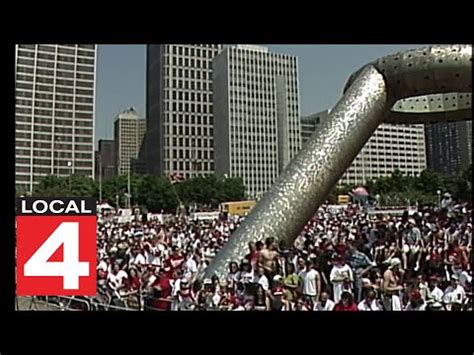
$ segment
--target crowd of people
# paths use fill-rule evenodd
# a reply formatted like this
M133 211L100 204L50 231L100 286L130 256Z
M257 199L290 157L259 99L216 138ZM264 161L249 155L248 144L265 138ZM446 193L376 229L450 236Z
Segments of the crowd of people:
M119 224L110 219L98 223L98 261L97 272L100 300L114 305L145 310L309 311L407 311L440 310L452 311L472 309L472 208L468 204L445 209L420 208L413 215L406 211L401 217L388 214L371 214L360 206L350 204L344 209L332 210L326 205L322 205L291 246L278 242L271 236L248 244L248 253L244 259L231 262L226 275L216 275L209 279L201 279L204 270L242 221L242 217L221 214L219 218L209 221L195 221L183 216L165 222L141 221Z

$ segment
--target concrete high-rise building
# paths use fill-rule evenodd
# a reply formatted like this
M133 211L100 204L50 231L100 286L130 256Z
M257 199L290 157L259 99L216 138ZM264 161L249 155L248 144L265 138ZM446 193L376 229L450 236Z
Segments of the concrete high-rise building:
M131 172L131 162L138 158L141 145L142 145L146 130L146 119L139 116L137 112L133 108L129 108L116 116L114 129L115 145L115 166L117 175L125 175Z
M340 185L350 184L359 185L365 184L369 179L376 179L383 176L390 176L396 169L400 170L403 174L414 176L420 174L427 166L426 161L424 131L423 125L400 125L382 124L374 133L364 147L357 156L350 167L339 181ZM321 113L315 114L302 119L302 139L305 143L311 136L311 128L318 132L326 122L328 110Z
M94 178L94 135L96 59L97 53L96 45L81 44L77 45L31 44L21 44L16 46L15 115L15 170L16 188L23 193L31 193L38 182L47 175L67 176L71 174L78 174Z
M115 158L115 141L108 139L100 139L98 146L98 158L96 161L96 170L98 175L96 175L96 181L99 177L99 174L102 174L102 179L104 180L112 178L116 175ZM99 171L102 170L102 172Z
M450 175L454 175L467 168L472 162L472 121L461 121L459 122L452 122L427 124L425 128L428 168L443 174Z
M273 183L279 174L301 147L297 57L289 55L271 52L265 47L241 45L227 48L214 59L214 117L215 161L216 173L233 177L241 177L247 189L248 197L259 198Z
M187 178L199 175L208 175L214 173L213 102L212 62L214 58L222 49L224 45L214 44L179 44L175 45L147 45L147 74L146 94L147 106L147 131L144 150L142 159L146 160L147 169L149 173L157 175L181 174Z
M301 135L302 147L307 142L312 135L320 126L327 118L331 110L326 110L321 112L307 116L301 117Z

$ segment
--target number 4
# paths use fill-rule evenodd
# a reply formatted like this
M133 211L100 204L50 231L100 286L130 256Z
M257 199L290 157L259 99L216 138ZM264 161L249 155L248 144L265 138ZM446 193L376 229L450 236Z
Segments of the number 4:
M66 290L75 290L79 289L79 276L89 276L89 262L79 262L79 222L62 222L50 236L30 258L24 265L24 276L63 276L63 288ZM64 255L63 262L50 262L48 260L61 245L64 245Z

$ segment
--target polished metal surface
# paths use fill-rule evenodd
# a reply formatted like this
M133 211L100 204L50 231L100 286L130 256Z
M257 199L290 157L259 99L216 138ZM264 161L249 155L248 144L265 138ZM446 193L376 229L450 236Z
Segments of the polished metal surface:
M254 208L242 225L236 230L205 272L206 278L216 274L222 277L227 272L229 262L241 260L248 252L247 243L273 236L278 241L290 243L295 239L354 159L380 123L421 123L472 119L471 106L472 78L472 45L444 45L417 49L385 57L365 66L352 75L345 87L344 95L331 112L328 122L321 131L315 133L274 184ZM426 98L422 107L415 103ZM439 104L441 96L444 104Z
M243 258L248 252L247 244L251 241L261 240L271 236L279 240L293 240L303 228L330 191L340 178L381 122L386 108L386 86L382 75L373 67L367 67L358 77L348 91L331 112L328 123L320 132L316 132L277 180L273 187L265 194L242 224L232 235L226 244L206 270L206 277L210 277L215 273L221 276L225 274L231 261L237 261Z

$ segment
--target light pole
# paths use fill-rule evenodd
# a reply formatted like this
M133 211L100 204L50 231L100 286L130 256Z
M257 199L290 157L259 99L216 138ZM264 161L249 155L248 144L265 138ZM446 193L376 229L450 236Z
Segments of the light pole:
M437 193L438 199L438 208L440 208L441 204L441 190L438 189L436 193Z
M102 167L101 156L99 153L99 203L102 203Z
M57 151L58 141L60 144L61 140L61 137L59 136L55 136L54 143L54 166L55 164L54 168L56 177L59 177L59 152Z
M67 165L69 168L69 190L70 194L72 192L71 187L71 181L72 167L72 163L73 162L69 161L68 160Z

